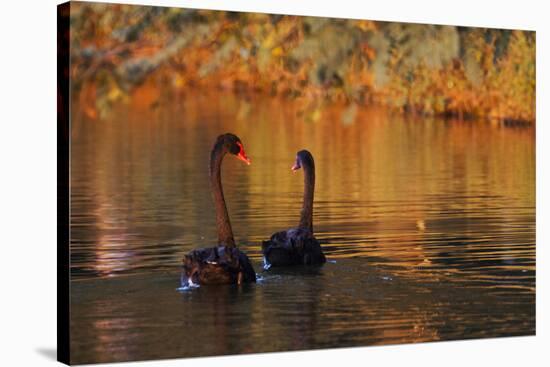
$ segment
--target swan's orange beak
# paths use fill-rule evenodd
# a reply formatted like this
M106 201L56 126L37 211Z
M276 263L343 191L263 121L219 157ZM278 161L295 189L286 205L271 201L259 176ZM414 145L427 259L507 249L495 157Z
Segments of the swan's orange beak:
M237 153L237 158L243 161L247 164L250 165L251 163L250 159L247 157L243 147L241 143L237 142L237 144L240 148L240 150L238 154Z

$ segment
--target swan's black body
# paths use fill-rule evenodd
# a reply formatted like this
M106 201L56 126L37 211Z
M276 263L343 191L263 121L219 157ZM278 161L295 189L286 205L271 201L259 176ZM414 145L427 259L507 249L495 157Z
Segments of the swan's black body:
M225 134L218 137L211 152L210 163L210 180L213 198L215 205L218 236L218 245L210 248L195 249L184 257L183 262L182 285L201 284L237 284L256 281L256 274L246 254L240 251L236 247L221 185L221 163L226 153L230 153L249 164L250 162L246 156L240 139L232 134Z
M240 251L235 247L220 246L211 248L195 249L185 256L183 262L184 272L182 276L182 283L193 284L239 284L249 282L256 282L256 277L255 272L246 254Z
M263 241L262 246L262 250L264 257L264 265L267 269L272 266L312 265L325 263L326 259L323 253L319 242L308 229L298 228L293 228L288 230L274 233L268 241Z
M319 241L314 237L312 220L313 214L313 204L315 180L315 167L312 155L307 150L303 150L297 153L296 162L292 169L294 171L300 168L304 168L304 189L303 204L299 226L285 231L278 232L272 235L269 241L262 241L262 250L264 258L264 267L269 268L273 266L310 265L322 264L327 261L322 251Z

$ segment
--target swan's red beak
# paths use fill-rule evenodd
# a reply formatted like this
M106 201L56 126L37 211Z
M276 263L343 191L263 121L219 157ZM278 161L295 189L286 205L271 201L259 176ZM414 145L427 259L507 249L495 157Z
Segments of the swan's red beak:
M237 158L243 161L247 164L250 165L251 163L250 159L247 157L243 147L241 143L237 142L237 144L240 148L240 150L238 154L237 153Z

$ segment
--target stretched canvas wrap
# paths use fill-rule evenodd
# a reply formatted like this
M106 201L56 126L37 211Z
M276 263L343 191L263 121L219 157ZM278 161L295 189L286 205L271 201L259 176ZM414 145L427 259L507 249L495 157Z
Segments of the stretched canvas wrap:
M128 361L488 338L535 334L535 32L440 25L79 2L69 2L58 6L58 360L71 364Z

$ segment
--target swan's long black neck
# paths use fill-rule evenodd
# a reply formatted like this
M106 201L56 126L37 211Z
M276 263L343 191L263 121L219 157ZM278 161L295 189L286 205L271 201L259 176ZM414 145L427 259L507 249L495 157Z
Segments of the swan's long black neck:
M315 176L315 169L314 162L302 161L301 165L304 171L304 184L303 203L299 227L302 228L307 229L313 232L313 204L314 198Z
M221 184L221 163L227 151L222 142L217 142L211 152L210 163L210 180L212 195L214 201L216 214L216 221L218 236L218 241L219 245L230 247L235 247L235 243L232 230Z

